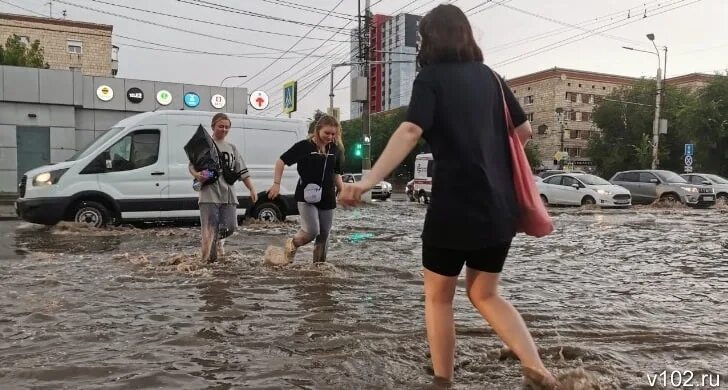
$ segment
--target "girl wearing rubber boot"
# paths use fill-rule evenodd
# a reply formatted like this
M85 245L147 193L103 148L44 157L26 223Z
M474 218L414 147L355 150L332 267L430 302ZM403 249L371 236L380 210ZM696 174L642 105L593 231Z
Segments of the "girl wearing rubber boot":
M341 126L333 116L322 114L315 119L312 133L308 138L295 144L280 157L275 166L274 182L268 192L268 197L273 200L278 196L284 167L296 164L298 173L300 177L295 192L301 223L301 228L293 237L286 240L285 247L286 259L290 262L294 258L297 248L315 240L313 255L313 262L326 262L327 245L336 206L336 192L341 190L343 183L341 178L344 148L341 136Z

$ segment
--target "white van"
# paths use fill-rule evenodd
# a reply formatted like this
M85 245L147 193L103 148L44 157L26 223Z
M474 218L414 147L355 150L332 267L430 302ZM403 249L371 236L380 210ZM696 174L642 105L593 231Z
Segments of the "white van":
M155 221L199 218L198 195L192 188L193 180L188 170L189 161L183 148L201 123L208 131L215 112L187 111L157 111L135 115L121 121L67 161L34 169L25 173L19 186L19 198L16 203L17 214L28 222L50 225L66 220L98 226L114 223L134 221ZM233 126L225 140L235 145L243 156L258 194L258 203L252 206L247 188L241 182L235 183L239 202L238 215L242 216L249 209L254 217L266 220L284 220L286 216L298 214L294 194L298 177L295 169L286 169L281 184L281 195L274 202L267 199L266 192L273 182L274 165L281 154L296 142L306 137L308 130L306 123L299 120L270 118L228 113Z
M431 197L432 185L432 178L433 164L434 162L432 153L424 153L416 155L415 159L414 179L413 190L413 197L419 201L419 202L428 203Z

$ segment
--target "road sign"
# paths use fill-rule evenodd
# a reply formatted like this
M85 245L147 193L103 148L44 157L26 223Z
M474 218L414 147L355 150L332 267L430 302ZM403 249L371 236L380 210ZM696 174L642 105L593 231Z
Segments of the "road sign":
M686 165L684 168L685 173L692 173L693 171L693 170L692 166L690 166Z
M251 93L249 100L250 104L254 109L259 110L263 110L267 107L269 103L269 99L267 94L262 91L258 90Z
M684 162L686 166L692 166L693 164L693 157L690 155L686 155L684 159Z
M684 155L687 156L693 156L694 154L694 144L685 144L684 147Z
M297 110L297 81L287 81L283 86L284 97L283 106L283 112L289 114Z
M211 97L211 104L214 108L218 109L222 109L225 105L226 101L225 97L219 94L216 94Z

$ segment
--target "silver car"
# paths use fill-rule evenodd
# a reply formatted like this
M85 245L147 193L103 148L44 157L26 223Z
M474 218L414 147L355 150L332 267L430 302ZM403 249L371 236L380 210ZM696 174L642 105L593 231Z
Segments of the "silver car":
M627 188L632 193L632 202L647 204L657 201L678 201L689 206L706 207L714 205L716 201L715 193L710 186L690 184L682 177L674 172L662 170L634 170L616 173L610 180L611 183Z
M688 174L680 175L687 180L691 184L711 186L714 190L717 200L728 202L728 179L722 177L714 174L692 173Z

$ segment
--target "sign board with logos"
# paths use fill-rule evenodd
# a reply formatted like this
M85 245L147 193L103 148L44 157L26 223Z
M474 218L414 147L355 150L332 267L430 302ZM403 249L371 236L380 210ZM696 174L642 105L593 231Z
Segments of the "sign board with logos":
M693 157L690 155L686 155L684 158L684 162L685 166L692 166L694 161L693 162Z
M167 105L171 104L172 100L173 100L172 95L168 90L161 90L157 92L156 99L159 104L163 106L167 106Z
M187 107L194 108L200 105L200 98L198 94L193 92L189 92L184 95L184 103Z
M136 87L133 87L127 90L127 99L132 103L133 103L137 104L142 102L144 98L144 94L142 90L141 89Z
M283 90L284 94L283 99L283 112L289 114L297 110L297 81L287 81L283 86Z
M225 97L219 94L214 94L211 98L210 104L215 108L217 109L221 109L225 107L226 103L226 101Z
M254 109L259 110L263 110L267 108L269 103L269 99L267 94L262 91L258 90L251 93L249 100L250 104Z
M110 86L106 85L100 85L97 89L96 93L98 98L99 99L103 101L109 101L114 98L113 97L113 90Z
M694 154L694 144L685 144L684 147L684 155L687 156L693 156Z

